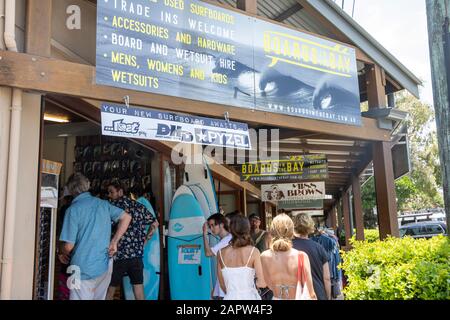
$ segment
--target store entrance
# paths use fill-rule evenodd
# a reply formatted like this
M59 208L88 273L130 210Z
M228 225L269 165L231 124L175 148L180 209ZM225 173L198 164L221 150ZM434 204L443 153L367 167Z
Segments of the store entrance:
M91 187L90 192L93 196L103 199L108 199L107 189L111 182L119 182L131 198L144 194L144 190L150 195L148 200L158 217L164 216L164 200L159 198L164 196L161 191L161 178L171 181L176 181L175 172L168 161L164 162L158 152L133 141L123 138L102 136L101 129L99 125L74 112L62 105L44 100L43 113L43 126L41 154L42 163L57 165L60 169L57 175L58 185L54 187L52 206L42 205L38 212L36 256L34 283L34 298L38 300L64 300L68 299L67 281L70 275L67 271L67 266L63 265L57 258L58 241L62 226L66 209L70 206L72 198L64 187L69 177L74 173L80 172L89 179ZM49 188L45 186L46 177L44 171L41 174L41 198L49 196ZM169 184L170 190L165 190L167 198L171 199L176 188L176 184ZM161 168L164 163L168 168L167 173L168 177L160 176ZM123 288L116 292L116 299L125 299ZM159 277L162 257L158 263L158 269L153 270ZM158 300L159 292L159 283L153 294ZM158 252L162 244L158 239Z

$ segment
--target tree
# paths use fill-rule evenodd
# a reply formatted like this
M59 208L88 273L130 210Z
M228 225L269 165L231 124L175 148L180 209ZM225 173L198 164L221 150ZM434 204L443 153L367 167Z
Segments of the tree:
M408 118L405 120L408 127L408 138L410 151L411 171L408 175L404 176L396 181L396 190L398 209L400 211L407 211L418 210L433 207L439 207L443 206L443 198L439 188L442 177L442 173L439 161L439 154L437 141L436 130L433 125L434 117L434 113L431 106L422 102L406 92L402 92L396 95L397 101L397 107L401 110L408 112ZM362 188L363 205L365 224L366 228L371 228L376 218L373 213L373 209L376 205L376 196L373 176Z

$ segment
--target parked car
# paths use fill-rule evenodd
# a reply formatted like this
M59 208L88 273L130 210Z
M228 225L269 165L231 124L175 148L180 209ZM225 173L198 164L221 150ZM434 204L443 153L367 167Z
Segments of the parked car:
M410 236L414 238L430 238L437 235L447 235L447 227L445 223L436 221L426 221L428 222L423 222L408 224L400 227L399 229L401 237Z

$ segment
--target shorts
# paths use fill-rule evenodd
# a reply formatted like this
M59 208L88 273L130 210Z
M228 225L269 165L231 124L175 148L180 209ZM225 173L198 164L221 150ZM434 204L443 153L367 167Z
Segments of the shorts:
M112 276L110 286L117 287L121 285L123 277L127 275L129 276L132 285L143 285L143 262L142 258L135 258L131 259L120 260L114 261Z
M108 265L108 270L102 275L94 279L76 281L72 283L71 281L71 277L69 277L67 284L70 289L70 300L105 300L109 284L111 279L111 275L113 267L112 258Z

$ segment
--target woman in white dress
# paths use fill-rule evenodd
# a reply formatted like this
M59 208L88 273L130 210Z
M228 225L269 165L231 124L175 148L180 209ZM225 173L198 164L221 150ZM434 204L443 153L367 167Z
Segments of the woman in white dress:
M294 236L294 224L291 218L285 214L281 214L276 216L272 222L270 230L271 234L271 242L270 249L263 252L261 259L264 272L264 276L268 286L273 292L274 296L273 300L291 300L308 299L317 300L316 295L314 291L311 274L311 270L309 258L304 252L295 250L292 246L292 239ZM304 286L304 292L297 292L299 281L301 280L301 286ZM299 268L302 273L299 280ZM301 260L303 265L299 265Z
M224 300L262 300L256 287L261 288L266 287L261 263L259 250L254 247L250 234L250 223L246 217L240 215L231 220L230 231L232 235L232 239L230 245L219 251L218 268L218 276L220 285L225 294Z

